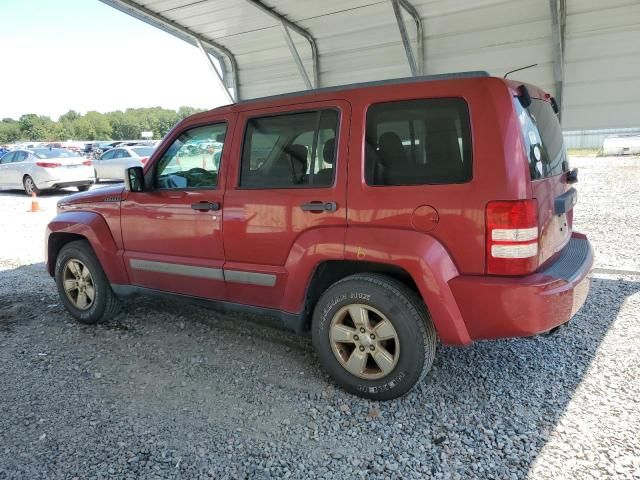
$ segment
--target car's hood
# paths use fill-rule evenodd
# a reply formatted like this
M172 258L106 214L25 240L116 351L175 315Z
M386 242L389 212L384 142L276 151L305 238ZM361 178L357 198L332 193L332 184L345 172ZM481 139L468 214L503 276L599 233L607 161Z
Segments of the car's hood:
M120 201L125 187L121 184L94 189L86 192L82 192L70 195L65 197L58 202L58 207L71 205L74 204L79 204L103 202L110 201Z

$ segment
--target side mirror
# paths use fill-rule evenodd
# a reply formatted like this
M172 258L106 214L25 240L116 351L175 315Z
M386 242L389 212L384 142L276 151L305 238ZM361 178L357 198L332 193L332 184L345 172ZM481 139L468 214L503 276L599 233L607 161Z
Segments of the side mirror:
M143 168L139 166L134 166L126 169L125 172L124 181L126 190L133 192L140 192L144 191L144 175Z

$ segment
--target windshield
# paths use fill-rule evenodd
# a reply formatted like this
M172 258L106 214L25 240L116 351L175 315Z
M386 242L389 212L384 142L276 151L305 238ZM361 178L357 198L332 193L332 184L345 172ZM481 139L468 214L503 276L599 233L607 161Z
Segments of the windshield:
M152 147L135 147L130 149L138 155L138 156L145 157L151 156L154 150Z
M55 158L74 158L79 156L77 153L67 150L59 148L52 148L50 149L37 149L33 150L33 154L40 159Z
M518 116L523 134L529 160L529 167L532 180L542 179L558 175L568 170L568 165L561 127L557 117L550 103L543 100L533 99L531 104L527 109L523 108L518 98L514 96L514 103Z

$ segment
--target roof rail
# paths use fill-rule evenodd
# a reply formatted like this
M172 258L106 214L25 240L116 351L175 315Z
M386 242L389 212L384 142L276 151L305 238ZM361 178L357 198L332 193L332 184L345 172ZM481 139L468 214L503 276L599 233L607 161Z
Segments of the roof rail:
M273 95L269 96L246 99L236 103L242 105L259 101L308 95L318 93L322 93L347 90L366 87L372 87L396 84L418 83L428 81L432 81L469 78L489 77L491 75L486 71L466 71L464 72L458 72L397 78L341 85L305 90Z

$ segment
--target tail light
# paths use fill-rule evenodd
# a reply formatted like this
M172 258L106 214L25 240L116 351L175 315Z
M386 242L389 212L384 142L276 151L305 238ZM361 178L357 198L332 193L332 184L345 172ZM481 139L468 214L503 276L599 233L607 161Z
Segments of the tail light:
M90 160L86 160L82 162L83 165L90 166L92 165L92 161Z
M60 167L61 165L61 163L49 162L36 162L36 165L40 167L49 168L53 168Z
M519 200L515 201L493 201L488 203L486 209L486 270L488 274L497 275L524 275L534 272L538 266L538 244L539 238L537 208L537 200Z
M149 157L145 157L140 160L140 161L142 165L146 165L147 161L148 163Z

